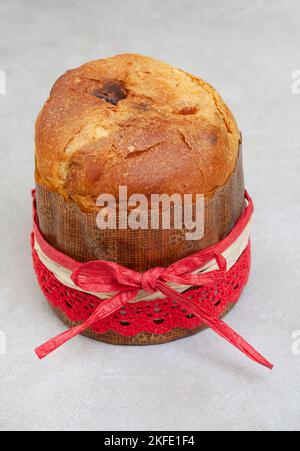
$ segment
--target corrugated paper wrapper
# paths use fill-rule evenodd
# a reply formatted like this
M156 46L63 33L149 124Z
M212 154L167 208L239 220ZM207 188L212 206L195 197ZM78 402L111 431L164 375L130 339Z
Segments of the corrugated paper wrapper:
M245 208L242 156L241 151L236 168L226 185L219 188L210 196L205 197L204 236L200 240L192 241L186 239L186 230L175 230L173 222L170 230L99 230L96 221L96 213L84 213L74 203L68 203L59 195L37 184L36 190L38 219L41 231L46 241L58 250L80 262L86 262L96 260L107 260L141 272L160 266L165 267L185 257L219 242L231 231ZM192 315L187 316L185 312L169 299L165 300L158 299L150 302L143 302L129 305L111 318L86 331L85 335L107 342L117 344L154 344L169 341L195 333L206 327ZM45 276L48 282L47 289L43 281L44 292L57 314L71 327L85 319L81 310L90 315L95 307L95 299L79 292L70 294L65 292L64 287L57 288L63 298L62 302L58 302L53 289L49 289L49 275ZM201 289L189 289L191 296L203 296L213 306L216 314L223 316L235 303L248 277L249 266L240 258L240 287L226 299L221 298L216 286L213 290ZM57 280L51 282L57 287ZM171 210L171 218L175 218Z

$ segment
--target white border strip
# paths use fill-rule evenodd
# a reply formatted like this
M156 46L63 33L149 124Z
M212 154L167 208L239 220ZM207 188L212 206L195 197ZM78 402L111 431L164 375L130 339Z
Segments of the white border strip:
M52 272L59 282L68 287L94 296L102 300L112 298L117 293L97 293L85 291L75 285L71 278L72 272L66 268L58 264L45 255L38 243L36 239L34 241L34 247L40 260L48 270ZM227 262L227 270L230 270L238 260L248 245L250 234L251 220L233 244L222 253ZM151 301L166 297L159 292L150 295L143 291L141 291L135 300L131 301L132 304L141 301ZM215 258L194 272L196 274L203 273L207 273L218 269L218 266L215 260ZM187 291L191 287L184 285L177 285L173 283L169 283L169 286L180 293Z

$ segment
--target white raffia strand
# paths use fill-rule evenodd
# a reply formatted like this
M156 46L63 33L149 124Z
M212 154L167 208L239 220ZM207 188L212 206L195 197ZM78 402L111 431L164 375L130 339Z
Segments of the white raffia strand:
M68 287L97 297L102 300L111 298L116 293L99 293L89 292L81 289L75 285L71 278L72 272L66 268L58 264L45 255L35 238L34 246L39 258L46 268L53 273L59 282ZM232 245L227 248L222 254L225 258L227 262L227 270L230 270L238 260L246 248L248 244L250 236L250 229L251 221L249 223ZM160 293L149 294L143 291L141 291L135 300L131 301L131 303L142 301L152 301L157 299L161 299L165 297ZM218 266L215 260L215 258L197 270L193 273L207 273L218 269ZM180 293L187 291L191 287L184 285L177 285L173 282L168 285Z

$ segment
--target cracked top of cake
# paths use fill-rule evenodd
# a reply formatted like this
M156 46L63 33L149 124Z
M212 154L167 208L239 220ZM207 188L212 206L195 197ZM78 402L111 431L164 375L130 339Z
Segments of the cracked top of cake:
M76 203L82 211L91 212L96 210L96 199L100 194L111 193L118 199L119 186L127 186L129 195L134 193L145 194L199 194L210 195L220 186L225 185L235 168L239 152L240 134L233 115L214 88L202 80L172 66L148 57L132 54L125 54L88 63L63 75L55 84L47 101L38 117L36 125L36 182L50 190L64 196L65 200Z

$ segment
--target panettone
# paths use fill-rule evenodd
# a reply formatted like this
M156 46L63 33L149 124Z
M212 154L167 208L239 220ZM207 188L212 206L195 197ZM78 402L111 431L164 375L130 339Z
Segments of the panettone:
M147 195L154 193L199 193L211 196L218 187L225 186L235 169L239 153L240 134L232 114L214 89L203 81L169 65L146 57L135 55L121 55L115 57L88 63L63 75L54 85L51 94L37 120L36 133L37 183L51 191L63 196L65 200L76 204L84 212L95 212L95 201L100 193L111 193L117 196L119 185L127 185L129 193L143 193Z
M39 282L50 304L64 321L72 327L88 322L81 332L91 337L114 344L147 344L160 343L190 335L210 324L171 296L155 296L154 282L145 279L154 275L153 268L166 268L187 257L215 249L230 241L238 224L245 224L247 202L245 196L240 133L232 114L215 89L202 80L170 65L139 55L127 54L88 63L63 75L55 84L47 101L38 117L36 125L36 191L34 202L36 226L33 238L33 259ZM124 230L118 227L114 230L100 230L97 226L97 197L103 193L110 193L118 201L120 186L127 186L128 195L139 193L149 198L154 194L202 194L204 198L204 235L198 240L187 240L184 229L178 231L172 222L170 230ZM88 321L104 300L92 290L83 289L85 284L68 285L57 276L55 266L49 264L36 240L39 235L45 249L64 257L80 265L104 261L119 265L141 275L141 287L148 287L152 297L126 303L98 321ZM222 280L212 272L217 283L207 286L198 283L185 290L188 299L200 305L210 314L221 317L236 303L248 279L250 262L249 237L244 235L244 246ZM221 272L223 256L217 263ZM158 269L157 280L162 269Z
M50 96L38 118L36 126L36 175L39 219L42 231L51 244L79 261L98 259L108 259L140 271L159 265L167 265L185 256L219 241L230 231L241 214L244 207L244 187L240 148L240 134L232 114L213 88L201 80L171 66L146 57L135 55L121 55L115 57L89 63L62 76L55 84ZM96 225L96 200L100 193L111 193L118 199L119 186L126 186L129 194L140 193L149 196L154 193L179 193L202 194L206 196L206 224L204 237L200 241L185 242L182 231L145 231L119 230L99 232Z

